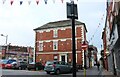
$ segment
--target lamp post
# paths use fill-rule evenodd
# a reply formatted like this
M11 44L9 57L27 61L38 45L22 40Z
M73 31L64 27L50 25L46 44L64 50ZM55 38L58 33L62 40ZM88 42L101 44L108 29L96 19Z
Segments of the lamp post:
M78 19L77 6L77 4L74 4L74 0L71 0L71 3L67 3L67 18L70 18L72 22L72 61L73 65L72 63L73 67L73 71L72 69L73 77L76 77L76 50L75 37L75 19Z
M6 35L1 34L1 36L6 37L6 41L5 43L7 46L8 35L4 36Z
M0 35L6 38L6 40L5 44L6 44L4 56L6 59L6 52L8 48L7 44L8 36L7 34L6 36L3 34Z

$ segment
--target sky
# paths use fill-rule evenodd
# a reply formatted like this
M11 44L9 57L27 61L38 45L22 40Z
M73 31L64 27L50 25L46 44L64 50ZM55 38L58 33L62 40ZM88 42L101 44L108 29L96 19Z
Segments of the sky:
M37 6L36 1L37 0L30 0L31 2L30 6L28 3L28 0L23 0L23 4L21 6L19 0L14 0L14 2L11 7L10 0L6 0L4 4L3 5L2 0L0 0L0 34L8 35L8 39L7 42L10 43L12 44L10 45L26 46L30 46L34 47L35 43L35 32L36 31L32 30L47 23L61 20L65 20L67 19L66 10L66 2L70 2L70 0L62 0L64 1L62 4L61 0L55 0L55 3L53 2L54 0L48 0L46 5L44 1L45 0L39 0L39 4ZM78 21L84 22L88 31L87 34L87 40L91 42L89 43L92 44L98 48L99 51L101 48L102 40L101 40L103 28L105 24L106 10L106 5L105 0L74 0L78 7ZM6 38L2 36L0 36L0 45L4 45L5 43ZM92 37L92 40L90 40L91 39ZM93 36L94 34L94 38Z

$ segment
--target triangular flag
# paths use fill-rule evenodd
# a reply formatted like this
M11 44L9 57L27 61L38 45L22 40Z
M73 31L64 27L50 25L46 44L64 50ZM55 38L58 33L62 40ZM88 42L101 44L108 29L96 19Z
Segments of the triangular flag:
M63 3L63 0L60 1Z
M103 20L103 18L100 19Z
M12 5L14 1L12 0L10 1L11 5Z
M99 25L101 25L100 22Z
M45 2L46 5L48 0L44 0Z
M103 15L104 17L104 14Z
M6 0L3 0L3 4L4 4Z
M53 0L53 3L55 3L55 0Z
M29 0L28 3L30 6L31 2L31 1Z
M20 5L22 5L23 1L20 1Z
M36 0L37 6L39 4L39 0Z
M92 38L91 39L92 41Z

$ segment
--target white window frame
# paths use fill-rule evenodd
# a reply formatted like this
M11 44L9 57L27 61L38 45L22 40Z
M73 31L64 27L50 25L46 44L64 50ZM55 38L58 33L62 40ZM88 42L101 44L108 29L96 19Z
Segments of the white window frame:
M76 50L77 48L77 38L75 43L76 45Z
M40 42L39 45L39 51L43 51L43 42Z
M54 38L58 37L58 30L56 29L54 30L53 31L53 36Z
M53 41L53 50L58 50L58 41ZM56 45L56 49L55 47Z
M75 36L77 36L77 27L75 27Z

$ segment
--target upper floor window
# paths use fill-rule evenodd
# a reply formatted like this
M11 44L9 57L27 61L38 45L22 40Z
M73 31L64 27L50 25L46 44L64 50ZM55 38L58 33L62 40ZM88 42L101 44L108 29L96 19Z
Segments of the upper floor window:
M53 41L53 50L58 50L58 42L57 41Z
M43 43L39 43L39 51L43 51Z
M56 28L53 33L53 36L54 38L58 37L58 30Z

